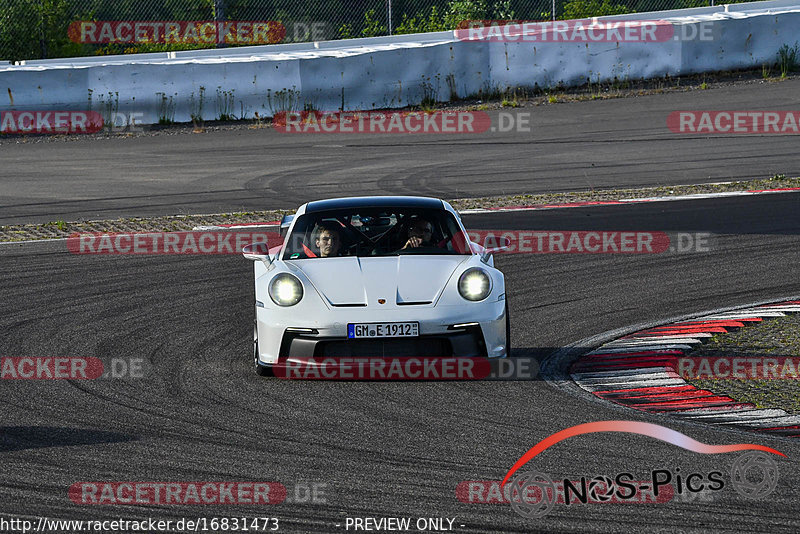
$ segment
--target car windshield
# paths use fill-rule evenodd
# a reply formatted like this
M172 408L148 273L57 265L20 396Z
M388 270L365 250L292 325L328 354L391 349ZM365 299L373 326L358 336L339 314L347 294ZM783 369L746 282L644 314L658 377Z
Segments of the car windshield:
M291 234L287 238L283 259L293 260L298 259L336 257L373 257L407 255L462 255L471 253L465 235L453 214L445 210L383 207L343 209L308 213L296 218Z

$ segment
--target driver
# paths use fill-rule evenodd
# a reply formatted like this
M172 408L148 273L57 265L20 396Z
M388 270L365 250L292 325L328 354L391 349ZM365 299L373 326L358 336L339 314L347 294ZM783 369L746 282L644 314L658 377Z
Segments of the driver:
M408 232L409 238L401 250L406 250L410 248L427 247L436 246L436 244L432 243L433 228L431 223L426 220L416 216L411 219Z
M315 242L316 247L320 252L319 257L329 257L338 256L339 254L341 243L341 235L339 230L327 223L324 223L317 226L317 234Z

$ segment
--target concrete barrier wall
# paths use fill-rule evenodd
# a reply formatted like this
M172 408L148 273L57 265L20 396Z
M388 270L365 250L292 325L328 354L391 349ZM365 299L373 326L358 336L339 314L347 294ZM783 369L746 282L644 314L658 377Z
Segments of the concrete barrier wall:
M391 108L419 104L425 97L443 101L498 89L520 86L542 88L611 80L636 79L751 67L774 62L783 43L792 46L800 37L800 2L779 0L674 11L602 17L599 21L642 20L667 20L675 26L676 37L706 34L710 40L676 38L661 42L469 42L456 39L452 32L214 50L35 61L0 66L0 110L96 110L108 117L112 113L140 113L137 123L152 124L165 117L188 123L193 115L210 121L224 114L245 118L272 116L277 111L303 109L306 105L322 111Z

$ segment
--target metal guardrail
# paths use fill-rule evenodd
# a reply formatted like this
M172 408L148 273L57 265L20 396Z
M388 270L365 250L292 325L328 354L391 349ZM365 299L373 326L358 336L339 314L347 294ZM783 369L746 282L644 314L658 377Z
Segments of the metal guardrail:
M755 4L731 5L680 11L620 15L600 18L604 21L637 18L641 20L667 19L680 34L698 36L701 27L708 29L710 38L687 37L653 42L619 42L612 47L603 42L549 42L545 48L539 42L462 41L451 32L434 33L232 49L175 52L148 55L74 59L21 66L0 66L0 78L9 90L9 101L0 103L0 110L98 110L107 122L117 124L115 117L135 117L138 125L229 118L266 118L280 111L315 110L362 110L403 107L429 100L443 101L522 87L550 88L585 84L589 75L594 83L618 79L631 80L709 71L756 67L775 62L778 50L795 43L800 22L800 0L774 0ZM532 56L537 55L536 68L531 68ZM120 65L114 69L103 68L108 64Z

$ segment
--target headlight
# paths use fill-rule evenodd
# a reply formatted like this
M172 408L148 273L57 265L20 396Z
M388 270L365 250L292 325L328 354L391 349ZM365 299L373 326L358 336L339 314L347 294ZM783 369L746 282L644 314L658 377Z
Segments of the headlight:
M303 298L303 288L301 283L298 278L288 273L281 273L273 278L269 287L269 294L271 298L277 305L285 307L292 306L298 303Z
M491 280L488 274L482 269L476 267L466 270L460 277L458 286L459 292L463 298L472 301L479 301L485 299L491 291Z

